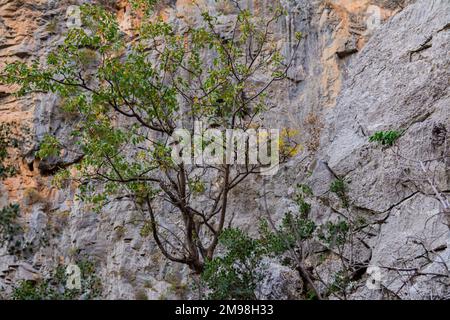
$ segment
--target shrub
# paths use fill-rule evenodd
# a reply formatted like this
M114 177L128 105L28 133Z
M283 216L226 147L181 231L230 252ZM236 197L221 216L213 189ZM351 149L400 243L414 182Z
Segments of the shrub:
M0 210L0 235L3 235L3 238L0 238L0 245L6 240L5 237L16 234L23 230L20 226L17 221L20 212L20 208L18 204L11 204Z
M298 185L297 186L297 192L294 199L297 204L299 208L299 212L301 213L302 217L307 217L310 212L311 208L311 206L308 202L304 201L306 196L310 196L313 194L311 189L309 186L300 184Z
M43 279L36 281L25 280L20 282L18 286L14 290L12 296L13 300L65 300L88 299L93 299L100 296L102 288L100 280L95 273L95 268L92 262L83 260L77 263L81 272L81 290L71 289L66 288L67 279L66 270L66 266L60 265L54 270L49 278Z
M335 223L329 221L325 224L321 228L319 232L319 239L325 242L326 245L330 248L337 246L341 246L346 243L347 235L350 229L350 227L346 221L342 220Z
M148 300L148 298L147 294L145 290L141 289L142 290L138 290L135 294L135 300Z
M309 134L309 138L307 142L306 141L306 146L309 151L313 153L317 151L319 149L320 145L320 137L324 126L320 119L318 115L313 113L309 113L306 118L304 124Z
M397 131L380 131L375 133L369 138L370 143L371 142L375 142L379 143L384 146L393 146L395 142L399 139L402 134L401 132Z
M17 139L13 137L11 133L14 123L1 123L0 126L0 179L2 179L15 175L17 171L16 167L13 165L5 163L8 157L8 148L13 147L17 147L19 143Z
M58 30L58 20L56 19L51 19L53 20L49 21L45 27L45 28L48 33L55 34Z
M344 208L348 208L349 206L349 200L346 192L347 192L346 182L342 179L339 178L331 183L330 187L330 191L338 196L341 201Z
M225 229L220 238L220 243L225 249L225 253L223 256L214 258L206 263L204 271L202 275L202 279L207 285L211 291L207 298L223 300L232 299L246 300L255 299L255 290L258 282L262 279L263 275L261 270L262 266L261 262L264 251L259 241L251 238L241 230L237 229Z
M18 204L10 204L0 210L0 246L7 244L8 246L8 251L11 253L15 253L16 249L21 247L22 243L22 237L21 237L23 230L18 221L19 216L20 212L20 208Z
M298 243L311 238L316 230L316 226L313 221L302 217L298 214L296 215L289 212L285 214L285 215L280 226L275 230L270 230L269 225L265 220L261 221L260 230L262 243L269 253L277 255L281 254L291 249L296 248Z
M57 294L48 286L48 282L36 282L29 280L25 280L20 282L19 286L15 288L12 295L12 299L17 300L49 300Z

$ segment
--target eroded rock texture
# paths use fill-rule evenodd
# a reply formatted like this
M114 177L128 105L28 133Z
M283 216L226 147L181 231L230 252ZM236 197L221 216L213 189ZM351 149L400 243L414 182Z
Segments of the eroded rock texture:
M380 299L385 298L424 299L449 297L449 279L450 255L448 226L449 218L444 214L435 189L449 193L449 163L441 158L448 155L450 65L450 2L446 0L283 0L290 13L277 27L279 45L287 55L292 54L291 40L297 30L305 35L288 82L271 90L279 109L265 117L267 125L297 128L302 134L305 152L293 159L272 179L265 181L260 177L251 180L233 193L230 211L235 213L234 224L254 233L254 222L265 210L262 196L267 195L270 210L276 218L297 207L293 200L294 186L298 183L309 184L314 194L308 199L312 204L312 217L318 224L336 220L340 216L364 219L363 227L355 233L355 242L344 249L343 256L350 262L362 266L348 285L347 299ZM78 256L88 257L95 265L103 285L102 297L110 299L132 299L144 296L150 299L177 298L195 296L189 289L189 270L166 261L149 238L142 237L139 216L130 202L110 202L99 215L75 198L75 186L58 189L51 185L52 175L57 168L76 161L76 155L68 153L41 163L33 157L44 134L50 132L69 144L71 117L60 112L58 98L51 95L36 95L19 99L9 94L13 88L0 87L0 120L30 128L29 141L14 157L21 173L0 183L0 208L11 202L21 203L26 245L13 255L6 247L0 249L0 295L7 298L20 280L45 278L59 263L68 264ZM0 0L0 67L16 58L25 60L42 59L60 40L65 28L66 7L76 1L40 1ZM263 298L298 298L296 273L278 264L271 263L270 276L261 286L259 296ZM198 23L200 16L189 0L162 1L160 8L161 15L182 27ZM316 243L308 245L308 264L325 282L332 283L339 260L333 252L323 253ZM398 130L404 133L395 148L382 148L368 141L368 137L378 130ZM124 31L131 34L127 1L101 1L117 13ZM328 190L337 178L346 180L349 208L342 206L341 199ZM381 25L372 26L367 23L369 6L381 7ZM215 7L225 13L218 28L226 34L234 14L223 7ZM264 1L241 1L263 15ZM370 267L376 267L377 287L371 289L365 283L375 275ZM216 2L204 0L203 4L214 7Z

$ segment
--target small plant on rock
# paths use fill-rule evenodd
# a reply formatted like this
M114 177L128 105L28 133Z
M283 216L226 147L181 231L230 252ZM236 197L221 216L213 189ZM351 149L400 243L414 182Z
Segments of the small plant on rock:
M376 142L384 146L393 146L398 139L399 139L402 134L401 132L393 130L389 130L391 131L379 131L370 136L369 141L372 142Z
M23 231L20 225L17 220L18 220L20 212L20 208L18 204L10 204L0 210L0 245L14 241L15 236L19 234Z
M312 191L310 187L306 185L302 185L301 184L297 185L297 192L294 198L294 199L297 204L299 208L299 211L303 217L307 217L311 209L311 205L307 202L306 203L305 198L306 196L310 196L312 195Z
M344 208L348 208L350 203L347 194L347 189L346 182L342 179L338 179L334 181L333 181L330 186L330 191L338 196L341 201Z
M67 288L66 284L68 279L66 271L66 266L62 265L58 265L51 274L50 277L36 281L26 280L20 282L18 286L14 289L12 296L13 300L66 300L89 299L93 299L97 298L101 295L102 287L100 279L95 272L94 263L84 260L77 263L77 264L81 272L81 290Z
M343 220L341 220L335 223L329 222L323 225L319 233L319 238L328 246L326 247L332 248L336 246L341 246L345 244L347 240L347 235L350 228L347 222Z
M19 143L17 139L11 134L12 128L15 125L12 123L2 123L0 126L0 179L4 179L12 176L17 173L17 168L13 165L5 162L9 158L8 148L12 148L17 147Z

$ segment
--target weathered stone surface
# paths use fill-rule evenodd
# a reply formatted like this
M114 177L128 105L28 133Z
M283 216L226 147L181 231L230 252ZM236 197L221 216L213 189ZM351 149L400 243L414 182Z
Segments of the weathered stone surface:
M303 285L299 279L297 273L290 268L281 266L277 263L267 261L264 266L265 270L263 272L267 273L267 275L259 286L257 287L256 292L257 298L263 300L291 300L298 299Z
M233 192L230 207L234 225L256 234L256 221L265 211L263 196L267 196L269 210L277 221L285 212L298 210L293 198L296 183L308 184L313 190L311 217L319 224L335 220L339 211L363 217L371 224L366 244L355 248L357 263L381 268L381 283L386 290L369 290L366 285L367 273L355 278L349 289L349 298L358 299L400 298L419 299L448 296L448 287L431 275L443 273L450 257L448 228L439 210L439 204L417 161L437 158L448 152L450 89L450 3L446 0L391 1L297 0L281 2L292 10L277 27L278 45L288 55L292 53L292 40L296 30L305 34L287 83L274 88L272 94L278 105L276 111L265 116L266 125L299 128L308 151L289 161L272 179L255 178ZM35 142L19 155L20 176L0 182L0 207L11 201L23 204L23 224L27 227L26 238L41 241L40 232L45 230L49 242L44 246L35 246L33 254L23 258L9 255L5 248L0 249L0 291L9 294L18 280L47 275L58 263L70 263L77 257L87 257L94 261L103 284L103 297L110 299L171 299L196 296L188 289L189 271L184 267L167 262L150 239L140 234L140 217L131 203L114 201L97 214L84 204L74 200L75 185L59 190L50 185L54 169L76 161L78 154L68 153L45 162L34 159L34 152L46 133L54 133L68 145L72 119L60 111L57 96L39 95L18 99L10 95L11 88L0 87L0 121L17 121L31 126ZM66 1L36 1L33 5L17 0L0 0L0 68L5 61L44 59L47 52L60 41L60 35L65 29L64 21ZM296 273L272 262L269 276L260 288L261 298L295 298L301 284L295 283ZM180 29L199 23L199 12L193 9L191 1L165 1L161 12L166 19L177 23ZM309 244L311 266L316 265L326 281L331 283L340 263L334 254L322 261L313 255L323 249L319 243ZM404 130L395 148L382 148L368 142L368 136L379 130ZM347 180L350 209L344 211L337 196L329 192L331 183L338 177ZM448 193L450 179L448 163L431 163L436 186ZM368 31L366 21L369 5L381 6L381 25ZM226 38L235 12L226 8L216 8L225 13L217 26ZM125 32L129 32L127 1L118 1L116 8ZM28 188L36 189L41 199L35 203L25 204L23 195ZM403 287L408 268L420 273ZM260 13L264 2L254 3L253 9ZM425 247L430 251L428 258L423 257ZM214 1L202 1L212 6L217 5ZM42 177L39 171L51 176ZM345 256L351 249L345 248Z
M418 1L388 21L370 40L349 66L349 74L335 108L329 112L325 127L329 130L324 136L319 156L326 161L333 173L349 182L349 195L352 205L358 208L368 210L376 215L388 213L388 217L381 226L376 243L371 244L372 256L370 264L382 268L382 286L402 298L432 298L431 291L439 291L441 297L445 290L427 275L414 280L407 279L417 271L403 272L409 268L428 269L440 269L435 261L439 256L441 267L449 263L446 245L449 238L445 217L433 191L424 180L433 175L433 181L442 191L449 190L448 172L444 161L430 162L431 170L426 174L421 171L420 162L439 158L449 150L432 144L434 128L442 123L450 124L449 99L450 34L448 27L450 16L450 2L438 1ZM396 130L404 132L396 147L382 149L368 142L368 137L379 130ZM375 298L379 292L368 294L366 288L357 294L353 298ZM425 262L417 258L424 253L420 250L430 250L430 261ZM442 249L444 254L435 252L436 247ZM319 170L314 176L320 179Z

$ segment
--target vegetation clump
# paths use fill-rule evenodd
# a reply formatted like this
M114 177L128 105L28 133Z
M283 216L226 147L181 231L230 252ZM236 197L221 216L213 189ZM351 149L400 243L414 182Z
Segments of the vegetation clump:
M341 180L340 178L333 181L330 186L330 191L338 196L338 197L341 201L342 205L344 208L348 208L350 204L347 193L347 187L346 183L342 178Z
M390 147L394 145L397 140L401 137L402 133L398 131L394 130L389 130L391 131L379 131L370 136L369 141L371 142L375 142L381 144L381 145Z
M102 285L100 280L95 271L95 267L93 263L86 260L82 260L77 265L80 269L81 289L69 289L67 285L68 277L66 270L67 266L59 265L48 278L35 281L27 280L21 281L14 289L12 296L13 300L76 300L80 299L87 300L98 298L101 296L102 290Z

